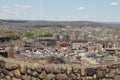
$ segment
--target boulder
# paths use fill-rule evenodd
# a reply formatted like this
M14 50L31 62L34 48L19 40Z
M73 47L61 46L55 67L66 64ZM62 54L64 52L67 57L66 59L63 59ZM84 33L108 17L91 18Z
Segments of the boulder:
M45 68L46 73L49 74L52 72L53 72L53 67L49 65L46 65Z
M97 69L95 68L87 68L86 71L87 76L92 76L97 73Z
M31 80L31 78L32 77L28 76L23 75L22 78L22 80Z
M8 70L4 69L2 69L2 73L5 75L6 75L10 72Z
M31 72L31 68L27 68L27 74L29 75Z
M62 66L61 69L61 73L66 73L67 69L67 67L66 66Z
M54 66L53 71L54 75L55 74L61 73L61 66Z
M7 74L11 77L13 77L14 76L12 72L10 72Z
M105 76L104 71L97 71L97 77L100 79L104 77Z
M6 76L6 80L11 80L11 77L10 76Z
M5 64L5 60L2 60L1 58L0 63L0 67L3 68Z
M45 71L42 71L40 75L39 74L40 79L45 79L47 74L46 73Z
M19 68L18 64L15 63L11 63L9 62L5 64L5 69L10 70L14 70Z
M42 64L41 66L40 64L39 66L37 66L35 70L39 73L41 73L43 68Z
M31 74L33 77L37 77L38 75L39 74L35 71L31 71Z
M18 70L14 70L13 75L14 73L15 78L20 79L21 77L20 71Z
M56 75L55 79L56 77L56 80L68 80L68 76L65 74L61 74L61 73L57 75Z
M78 73L80 70L79 66L75 66L77 67L73 67L73 71L74 73Z
M68 75L72 72L72 68L71 67L67 67L67 75Z
M51 72L51 74L49 74L46 76L46 80L51 80L55 79L55 74L54 76Z
M24 64L20 64L20 72L23 74L27 73L26 72L26 65Z
M114 80L120 80L120 75L115 75L114 78Z

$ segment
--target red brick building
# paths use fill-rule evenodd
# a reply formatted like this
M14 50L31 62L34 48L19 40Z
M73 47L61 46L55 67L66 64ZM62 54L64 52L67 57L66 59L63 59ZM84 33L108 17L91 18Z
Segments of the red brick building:
M63 42L57 41L56 44L57 47L68 47L70 44L67 42Z

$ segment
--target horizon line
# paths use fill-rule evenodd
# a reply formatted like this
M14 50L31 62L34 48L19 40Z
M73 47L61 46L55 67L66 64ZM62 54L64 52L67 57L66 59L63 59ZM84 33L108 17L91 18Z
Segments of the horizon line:
M58 21L63 22L67 22L74 21L72 22L78 21L82 21L93 22L97 22L110 23L115 23L113 22L118 23L120 23L119 21L99 21L87 20L44 20L40 19L42 20L39 20L35 19L37 20L33 19L0 19L0 20L4 20L8 21L6 20L11 21L47 21L60 22Z

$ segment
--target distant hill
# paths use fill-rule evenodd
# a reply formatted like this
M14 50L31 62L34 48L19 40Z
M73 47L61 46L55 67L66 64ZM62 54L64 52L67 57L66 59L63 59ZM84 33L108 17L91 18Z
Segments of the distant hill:
M120 26L120 22L105 22L105 24L113 25Z
M29 22L27 20L3 20L6 22L10 22L17 23L15 22L20 23Z
M34 27L49 26L57 26L55 25L68 26L78 27L89 26L93 26L94 27L99 26L114 27L120 27L120 23L108 23L104 22L106 23L101 22L97 22L87 21L39 21L25 20L4 20L0 19L0 25L9 25L15 27L15 26L18 27L24 26L23 27L25 26L30 27Z

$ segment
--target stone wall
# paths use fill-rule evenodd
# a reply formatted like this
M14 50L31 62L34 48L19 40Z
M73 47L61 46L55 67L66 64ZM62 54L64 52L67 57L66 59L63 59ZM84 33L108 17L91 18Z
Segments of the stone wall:
M119 63L110 65L108 66L104 65L100 66L96 65L98 66L81 66L77 64L67 65L69 64L45 64L31 63L20 61L15 60L11 59L7 59L0 57L0 80L120 80L120 65Z

